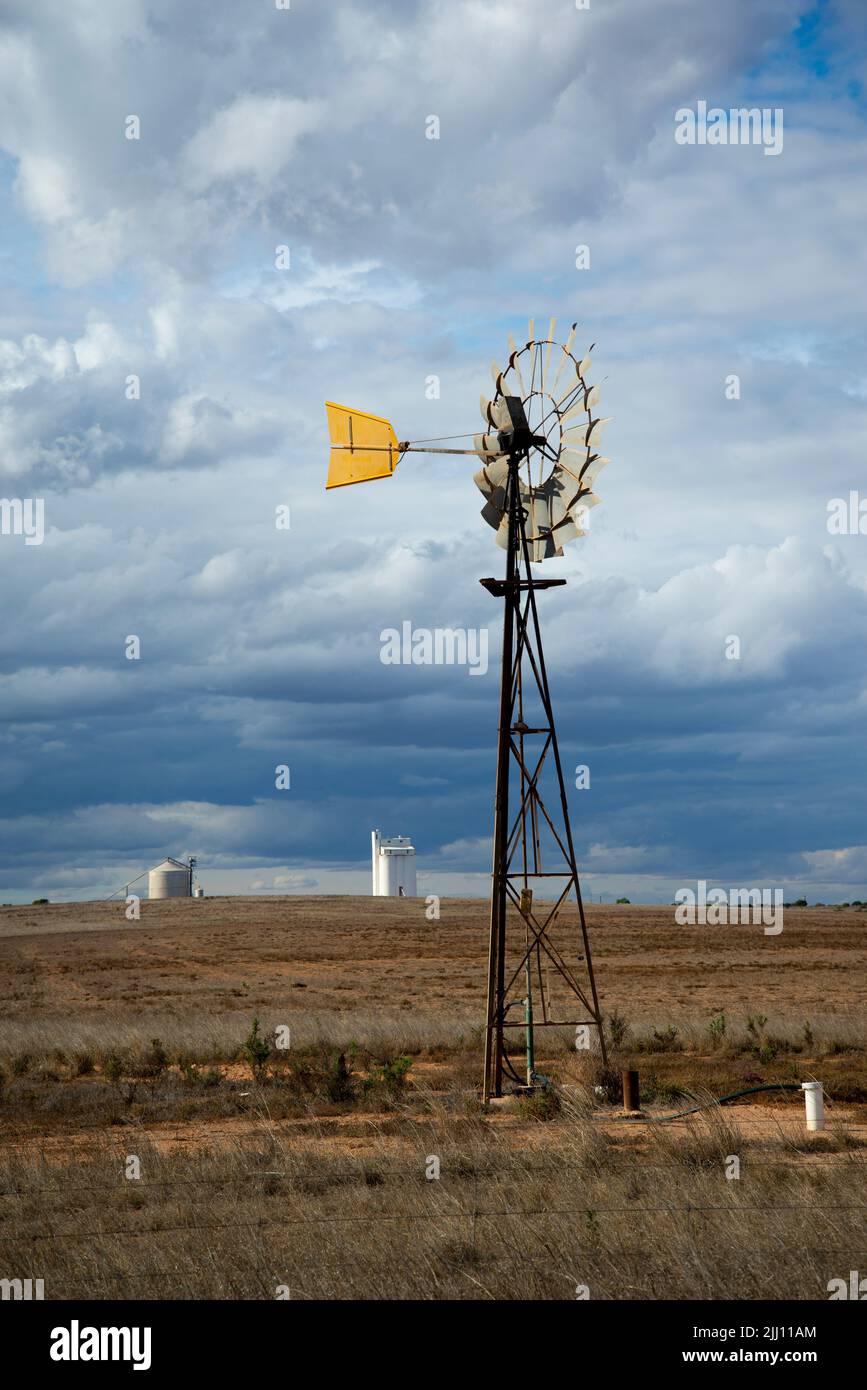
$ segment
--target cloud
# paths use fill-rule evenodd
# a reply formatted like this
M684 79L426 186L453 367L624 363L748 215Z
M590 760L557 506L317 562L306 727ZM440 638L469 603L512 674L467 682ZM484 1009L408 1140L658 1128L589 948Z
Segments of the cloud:
M217 182L234 180L250 176L267 183L284 170L292 158L299 138L320 126L325 108L322 102L250 94L238 98L209 118L186 145L182 158L189 171L188 180L192 191L202 191Z
M0 655L5 873L23 895L38 872L74 875L196 847L220 874L293 875L364 874L373 824L414 835L421 866L461 887L489 870L500 606L477 582L501 566L466 459L408 455L389 482L324 494L324 399L336 398L392 417L401 437L427 439L476 430L478 393L491 391L486 363L551 312L593 350L612 442L589 535L550 570L570 583L539 600L565 767L591 766L591 790L570 795L579 856L594 874L628 875L670 897L671 876L829 875L828 845L855 846L866 809L861 747L867 556L863 537L829 537L826 502L860 486L867 396L858 285L864 278L864 106L856 99L862 12L839 0L803 26L807 0L735 0L723 10L676 0L591 7L375 2L277 8L139 0L105 9L92 0L53 13L11 0L0 22L0 195L5 199L4 302L0 317L0 460L4 495L44 497L47 538L38 548L0 536L0 578L11 629ZM785 152L772 161L753 148L682 148L673 141L673 111L702 97L716 105L785 105ZM416 626L488 628L492 669L477 681L449 668L384 668L379 633L408 619ZM291 794L275 791L274 768L291 764ZM127 634L141 636L141 661L125 659ZM576 244L591 246L590 270L575 269ZM840 874L864 872L857 854L839 862ZM440 117L440 140L424 138L428 115ZM125 117L135 113L142 138L126 140ZM291 529L274 526L278 506L291 508ZM725 657L728 636L740 637L740 659Z

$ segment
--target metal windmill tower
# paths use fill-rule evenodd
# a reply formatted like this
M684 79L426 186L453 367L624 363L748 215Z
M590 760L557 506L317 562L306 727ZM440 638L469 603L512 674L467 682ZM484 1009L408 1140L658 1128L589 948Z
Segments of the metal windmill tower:
M521 1087L535 1085L534 1036L539 1027L595 1028L604 1062L605 1045L537 608L537 592L567 583L564 578L535 578L532 565L562 554L563 543L584 535L588 509L599 501L592 491L594 480L608 461L598 453L604 421L595 414L599 390L586 382L592 359L573 356L574 324L564 345L556 343L553 318L546 338L536 340L531 319L526 342L519 348L510 334L507 366L492 365L494 396L480 401L487 433L473 436L473 449L440 448L435 441L400 442L388 420L326 402L331 441L328 489L392 475L404 452L476 454L483 462L474 479L486 500L482 512L506 554L505 577L480 580L489 593L504 600L504 616L493 841L493 857L483 1097L500 1096L507 1078ZM513 1028L526 1033L526 1073L522 1078L512 1063L506 1037ZM574 892L578 923L562 912ZM523 1005L523 1018L509 1017L515 1007Z

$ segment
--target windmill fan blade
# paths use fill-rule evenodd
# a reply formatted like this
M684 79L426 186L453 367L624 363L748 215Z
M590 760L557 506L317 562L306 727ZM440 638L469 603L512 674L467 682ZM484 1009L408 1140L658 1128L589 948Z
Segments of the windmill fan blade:
M594 449L598 448L602 433L608 423L610 423L611 417L599 418L593 421L587 435L587 441L588 447Z
M581 474L581 481L584 486L592 487L599 474L611 461L609 458L597 455L590 460L584 467Z
M502 456L502 451L498 436L489 434L473 435L473 446L476 452L483 457L490 455L498 457Z
M528 322L528 326L527 347L534 341L535 333L535 323L534 318L530 318Z
M539 489L528 490L522 488L522 501L527 512L526 527L528 538L532 538L544 530L550 529L551 519L550 513L551 505L551 498Z
M604 428L610 421L611 416L601 419L593 419L585 426L576 426L562 432L561 437L564 444L570 448L585 446L591 448L597 448Z
M591 426L586 421L578 425L573 426L561 432L561 440L568 449L583 448L587 446L587 437Z
M560 420L561 427L573 419L585 413L599 402L599 386L594 386L584 393L579 393L576 403L569 408Z
M570 409L573 403L583 402L584 392L584 384L581 378L576 375L563 390L559 397L555 399L558 409L562 407L564 402L568 402L566 409ZM569 401L569 397L573 398Z
M492 423L490 412L491 401L482 393L480 396L480 410L483 421L489 425Z
M573 448L569 448L562 451L558 460L557 467L561 469L572 479L576 482L580 481L582 471L588 460L588 453L586 449L580 450Z
M522 400L526 398L528 394L522 373L519 361L519 351L515 349L510 358L510 367L514 371ZM514 341L510 333L510 342Z
M549 389L550 396L554 397L561 374L565 365L572 360L571 355L571 350L575 335L576 330L573 325L566 342L561 349L561 357L552 383Z
M588 354L579 364L578 369L579 375L583 378L585 377L591 366L592 362L592 358Z
M497 391L501 391L501 381L503 373L494 360L491 363L490 369L494 384Z
M582 534L589 528L589 512L591 508L599 504L600 499L595 494L587 492L570 508L569 517Z
M488 502L481 510L480 514L489 526L496 530L500 527L504 517L504 512L502 508L495 506L492 502Z
M580 538L586 533L577 522L570 515L561 522L556 524L552 534L552 538L561 545L571 540Z
M504 494L505 485L508 477L508 461L501 457L486 463L484 468L474 474L474 481L481 492L488 498L494 498L497 493Z
M554 345L554 336L556 328L556 318L552 317L550 321L548 335L548 344L545 353L543 367L543 382L550 374L550 366L551 356Z

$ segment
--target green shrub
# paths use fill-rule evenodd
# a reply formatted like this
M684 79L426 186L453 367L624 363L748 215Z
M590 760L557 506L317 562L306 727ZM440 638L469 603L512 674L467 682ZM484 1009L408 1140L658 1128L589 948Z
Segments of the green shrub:
M721 1044L726 1034L726 1021L724 1010L711 1018L708 1029L713 1045L717 1046Z
M382 1087L391 1097L404 1091L407 1076L412 1065L412 1057L405 1055L401 1055L388 1062L376 1064L366 1084L366 1088Z
M269 1045L259 1032L259 1019L254 1017L250 1032L241 1049L241 1054L250 1066L252 1078L257 1084L264 1079L268 1060L271 1055L271 1049Z
M626 1019L615 1009L604 1019L607 1026L609 1039L612 1047L618 1049L622 1046L629 1031L629 1025Z
M519 1114L524 1118L544 1122L555 1119L561 1112L562 1107L559 1095L553 1086L544 1085L520 1097L518 1105Z
M106 1079L113 1085L118 1085L122 1078L124 1073L123 1062L117 1053L111 1053L106 1059L103 1068L103 1073Z

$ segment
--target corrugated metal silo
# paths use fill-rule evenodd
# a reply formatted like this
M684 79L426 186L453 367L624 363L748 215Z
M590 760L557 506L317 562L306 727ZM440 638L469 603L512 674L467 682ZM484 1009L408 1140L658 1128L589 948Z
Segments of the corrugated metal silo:
M150 871L148 877L148 895L150 900L184 897L189 897L191 874L189 865L168 857L164 862Z

